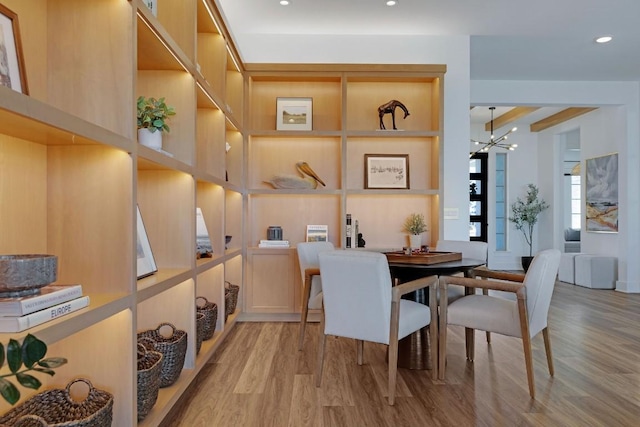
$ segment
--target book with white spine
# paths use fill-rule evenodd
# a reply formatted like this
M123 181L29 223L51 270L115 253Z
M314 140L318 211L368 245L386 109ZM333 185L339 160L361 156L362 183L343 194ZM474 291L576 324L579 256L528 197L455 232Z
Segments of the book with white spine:
M38 294L19 297L12 297L0 298L0 317L9 316L22 316L77 298L82 296L82 286L79 284L50 284L41 288Z
M0 332L6 333L9 332L20 332L44 323L64 316L88 306L90 301L89 296L84 296L38 311L23 316L15 317L0 317Z

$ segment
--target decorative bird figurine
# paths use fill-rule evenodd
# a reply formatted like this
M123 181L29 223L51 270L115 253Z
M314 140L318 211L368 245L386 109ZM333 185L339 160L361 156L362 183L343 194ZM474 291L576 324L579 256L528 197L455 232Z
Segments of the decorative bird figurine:
M265 182L277 189L313 189L317 188L319 182L323 187L325 184L322 180L312 169L306 162L302 161L295 164L298 171L302 176L302 177L295 175L285 175L287 174L273 176L271 180Z

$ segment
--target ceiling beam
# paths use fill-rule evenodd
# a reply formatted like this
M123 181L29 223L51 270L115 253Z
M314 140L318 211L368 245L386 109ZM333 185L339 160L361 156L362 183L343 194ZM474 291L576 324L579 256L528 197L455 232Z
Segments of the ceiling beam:
M544 119L538 121L530 125L530 132L538 132L557 125L566 121L574 118L594 110L598 108L590 107L572 107L561 111Z
M493 120L494 125L494 129L498 129L511 123L537 110L540 107L524 107L516 107L512 109L498 117ZM485 131L491 131L491 120L485 124Z

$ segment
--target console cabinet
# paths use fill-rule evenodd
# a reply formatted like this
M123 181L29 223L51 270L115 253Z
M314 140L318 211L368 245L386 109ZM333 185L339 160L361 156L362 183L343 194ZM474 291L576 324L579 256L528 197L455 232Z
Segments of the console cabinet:
M21 388L22 400L48 388L65 386L70 379L81 376L114 395L114 426L159 425L236 322L240 307L224 324L224 281L240 285L244 283L243 216L246 208L243 196L243 127L244 77L234 49L212 0L159 0L157 17L139 0L2 0L3 4L18 15L29 90L28 96L0 85L0 237L0 254L47 253L59 256L58 283L80 283L90 299L90 307L20 333L0 335L1 343L33 334L49 345L48 355L66 357L69 363L57 369L55 377L37 375L44 385L37 391ZM183 371L175 385L161 389L157 403L144 421L136 423L136 332L157 327L160 322L169 322L188 333L188 349ZM163 151L156 151L137 144L135 101L139 95L162 97L178 111L169 122L171 133L164 134ZM203 296L219 306L216 332L196 356L195 296ZM137 281L136 205L140 209L159 272ZM196 259L195 207L201 207L214 249L213 258ZM5 412L10 406L0 399L0 411ZM225 236L233 236L230 244L225 247Z
M351 214L354 227L356 219L368 249L399 249L408 245L407 236L402 227L407 215L416 212L425 214L429 231L423 235L423 243L434 247L442 231L440 199L442 189L443 97L445 65L245 64L247 82L246 99L247 179L248 211L246 222L250 278L246 284L246 294L252 296L247 312L269 314L276 312L298 313L300 309L300 283L295 245L306 240L306 226L310 224L328 224L330 241L337 247L346 247L346 215ZM365 189L365 154L408 155L409 189ZM276 130L277 97L312 98L312 130ZM297 175L295 163L304 160L327 185L312 189L275 189L265 181L278 174ZM291 249L257 249L269 225L282 225L285 239L290 241ZM380 130L378 107L392 100L398 100L408 108L410 114L405 118L402 110L397 108L395 114L397 130L393 130L389 113L383 116L386 130ZM289 298L287 307L267 289L272 289L281 298ZM290 265L296 265L293 278L290 273ZM352 236L352 247L356 246L356 236Z

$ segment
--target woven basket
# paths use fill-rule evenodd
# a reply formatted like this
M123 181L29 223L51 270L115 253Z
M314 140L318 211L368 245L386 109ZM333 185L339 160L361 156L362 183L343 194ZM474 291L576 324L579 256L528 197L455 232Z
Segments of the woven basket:
M114 396L108 392L96 389L88 379L78 378L68 383L65 389L51 389L38 394L29 399L0 417L0 425L6 426L33 427L45 426L50 427L108 427L112 424ZM84 400L74 401L70 394L70 389L76 382L84 382L90 390Z
M138 343L137 360L137 415L138 421L143 420L148 414L157 400L160 383L161 372L163 356L160 352L147 350L142 343Z
M203 339L203 333L205 320L205 316L203 313L197 312L196 313L196 355L199 354L202 345Z
M236 309L239 290L239 286L233 284L225 280L226 287L225 288L225 323L228 317L228 316L234 313Z
M177 380L183 368L187 347L187 333L181 330L177 330L173 324L165 322L159 325L155 330L149 330L138 333L138 340L149 350L154 350L160 352L163 356L160 386L161 388L170 386ZM163 336L159 331L165 326L169 326L172 330L171 336L167 337Z
M203 340L208 340L212 338L214 334L216 326L218 314L218 308L216 303L210 302L204 297L198 296L196 299L196 306L197 312L204 314L205 318L204 322L203 335ZM205 303L200 305L197 304L202 301Z

